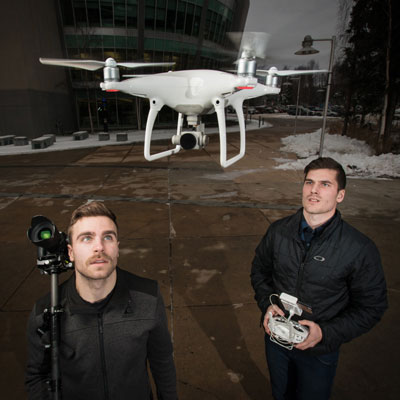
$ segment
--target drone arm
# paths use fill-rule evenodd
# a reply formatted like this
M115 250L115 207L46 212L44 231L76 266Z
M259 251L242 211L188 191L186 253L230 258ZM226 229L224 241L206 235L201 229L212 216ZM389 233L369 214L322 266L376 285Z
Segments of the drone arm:
M220 162L221 166L225 168L228 167L242 158L245 154L245 134L244 119L242 107L243 99L238 99L231 104L235 109L238 117L240 130L240 152L235 156L227 160L227 150L226 127L224 105L224 100L221 98L217 98L213 100L213 104L217 115L219 127L220 143Z
M160 99L154 98L150 98L150 109L147 120L146 127L145 135L144 152L144 156L146 160L151 161L174 154L180 151L181 146L179 144L173 149L161 152L151 155L150 150L152 137L152 133L154 125L155 120L159 112L164 105L164 103Z

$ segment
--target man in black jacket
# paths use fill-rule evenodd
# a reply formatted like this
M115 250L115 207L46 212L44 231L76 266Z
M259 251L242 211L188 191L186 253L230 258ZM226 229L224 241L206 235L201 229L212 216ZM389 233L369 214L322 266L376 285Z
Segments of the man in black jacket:
M302 198L303 207L295 214L277 221L270 226L257 248L252 265L251 282L255 292L255 298L262 313L262 323L265 330L266 355L271 379L272 392L275 399L329 399L336 370L340 345L368 331L379 321L387 307L386 285L378 250L370 239L342 220L336 205L344 201L346 177L342 166L331 158L320 158L311 162L304 170L305 175ZM270 340L271 333L268 324L270 317L285 316L284 307L273 300L277 297L270 295L285 293L297 298L303 311L299 323L309 330L308 337L291 350Z
M156 281L140 277L118 268L117 263L119 253L118 231L115 214L100 202L90 202L73 211L68 231L69 243L69 258L74 262L75 272L60 288L60 303L63 309L60 319L59 359L63 400L94 399L115 400L140 399L153 399L147 369L149 363L157 389L158 399L177 400L176 376L164 304ZM37 302L30 316L28 327L29 350L26 377L26 385L30 399L52 399L48 384L51 375L51 362L48 351L45 347L47 334L43 334L45 323L44 311L51 304L48 295Z

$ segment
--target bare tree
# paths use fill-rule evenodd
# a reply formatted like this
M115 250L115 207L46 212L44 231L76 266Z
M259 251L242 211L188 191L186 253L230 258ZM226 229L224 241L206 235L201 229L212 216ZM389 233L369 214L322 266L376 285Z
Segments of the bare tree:
M387 19L388 23L387 34L387 38L385 60L385 79L384 102L381 117L381 121L378 138L378 152L381 153L388 150L388 140L390 136L390 132L392 123L393 115L396 104L394 89L392 82L391 65L392 43L393 25L392 4L392 0L386 0L387 6Z
M347 47L349 43L349 37L348 26L351 19L351 13L354 2L354 0L338 0L338 20L337 27L338 49ZM348 127L353 94L354 94L354 88L349 81L347 74L347 68L345 64L343 64L343 55L338 54L336 59L340 60L339 65L337 70L343 85L344 103L344 119L342 133L344 137L347 133Z

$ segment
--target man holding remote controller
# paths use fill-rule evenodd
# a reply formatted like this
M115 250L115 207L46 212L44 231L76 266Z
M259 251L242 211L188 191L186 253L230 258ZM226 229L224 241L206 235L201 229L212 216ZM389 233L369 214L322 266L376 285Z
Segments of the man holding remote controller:
M274 222L269 228L257 248L252 265L251 280L258 305L262 312L262 322L266 332L265 338L266 354L270 375L274 399L293 399L322 400L330 397L341 345L368 331L379 321L387 307L386 285L378 250L373 241L342 220L337 205L343 201L345 194L346 177L342 166L331 158L319 158L306 165L302 196L303 207L293 215ZM284 306L275 300L282 292L297 299L303 314L297 320L301 325L306 326L309 332L304 342L294 344L292 350L270 340L271 331L268 323L269 319L285 315Z

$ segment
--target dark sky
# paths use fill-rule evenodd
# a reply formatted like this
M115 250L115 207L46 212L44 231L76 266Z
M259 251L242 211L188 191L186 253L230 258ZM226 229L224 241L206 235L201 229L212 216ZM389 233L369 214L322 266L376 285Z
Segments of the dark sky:
M290 67L305 65L312 59L318 62L320 69L328 68L330 49L330 42L314 42L313 47L321 52L315 55L298 56L293 53L301 48L301 43L305 35L310 35L316 39L325 39L337 34L336 30L338 18L338 0L251 0L245 30L266 32L271 35L268 46L268 53L265 67L275 66L281 68L286 65Z

